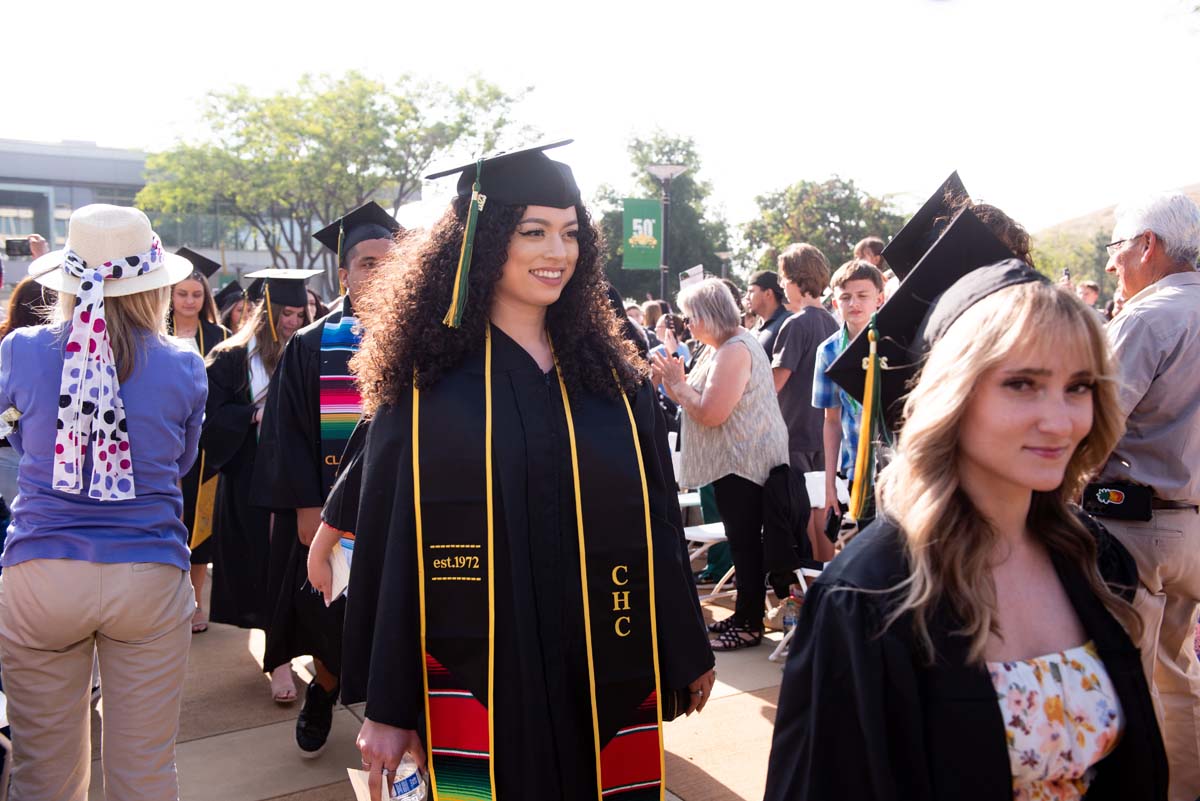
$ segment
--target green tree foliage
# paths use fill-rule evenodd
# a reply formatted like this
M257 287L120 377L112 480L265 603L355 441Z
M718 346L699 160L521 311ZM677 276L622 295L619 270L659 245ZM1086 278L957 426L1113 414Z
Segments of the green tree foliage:
M1068 271L1073 285L1085 280L1095 281L1100 287L1101 305L1111 298L1116 288L1116 278L1105 272L1108 257L1104 246L1110 241L1110 231L1098 229L1090 233L1071 231L1053 231L1033 237L1033 256L1036 268L1051 279L1057 281L1063 277L1064 270Z
M792 243L803 242L819 247L833 268L852 258L854 243L867 236L875 235L887 240L902 227L905 218L894 211L889 200L873 197L857 187L853 181L835 177L823 182L803 180L784 189L756 197L759 213L756 219L745 225L743 233L751 257L757 261L760 269L775 270L778 254Z
M252 231L270 250L275 267L325 268L332 285L334 264L310 236L346 211L373 198L395 209L419 190L422 175L435 158L451 154L493 151L502 135L515 144L529 133L512 125L510 114L521 93L510 95L477 77L456 91L405 75L389 85L352 71L343 76L304 76L295 88L261 97L242 87L209 95L202 113L209 134L199 143L183 143L147 159L148 184L137 197L138 205L154 212L177 215L219 208L231 216L231 224Z
M661 186L646 168L652 164L686 165L689 170L671 182L671 203L668 232L668 301L678 292L678 272L702 263L708 273L720 274L721 261L715 254L729 249L728 225L721 215L707 207L712 190L711 184L700 177L701 163L693 138L672 136L660 130L647 137L636 136L630 141L628 150L633 167L631 187L626 194L619 194L612 186L604 186L598 191L597 208L602 212L599 220L606 242L604 257L607 276L624 297L642 300L648 295L657 298L660 293L660 272L652 270L622 270L623 223L621 201L622 197L661 198Z

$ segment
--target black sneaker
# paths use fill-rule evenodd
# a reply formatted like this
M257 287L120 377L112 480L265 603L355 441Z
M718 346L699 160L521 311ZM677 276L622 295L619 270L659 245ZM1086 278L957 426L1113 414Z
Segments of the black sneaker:
M302 758L311 759L318 757L325 748L332 724L333 708L338 696L338 687L331 691L325 691L315 679L307 687L305 700L296 724L296 739Z

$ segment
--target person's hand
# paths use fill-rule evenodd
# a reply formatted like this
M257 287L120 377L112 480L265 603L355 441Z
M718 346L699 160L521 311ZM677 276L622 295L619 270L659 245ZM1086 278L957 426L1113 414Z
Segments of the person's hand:
M297 532L300 542L306 547L310 545L315 537L318 529L322 524L320 507L309 507L296 509L297 527Z
M662 384L672 399L676 399L676 390L685 380L683 362L672 355L652 354L652 365L657 368L662 378Z
M49 246L47 240L40 235L35 233L28 236L28 240L30 247L32 259L36 259L45 254L49 251Z
M322 594L327 606L332 603L332 569L331 560L335 553L334 548L324 553L319 553L318 549L314 548L309 551L307 559L307 571L309 583ZM321 529L328 529L327 523L321 522Z
M716 673L714 668L703 674L687 686L691 697L686 715L702 711L711 696L713 685L714 687Z
M385 771L390 781L406 752L411 755L420 770L425 768L426 756L417 731L399 728L365 719L356 740L356 744L361 754L362 769L367 772L369 778L368 785L371 801L383 801L383 780Z
M653 385L658 386L663 385L663 372L652 364L651 367L651 381Z
M836 483L827 483L825 491L825 510L832 510L834 515L841 515L842 513L838 498Z
M677 354L679 346L679 343L672 328L668 327L665 331L662 341L666 348L668 354L673 356Z

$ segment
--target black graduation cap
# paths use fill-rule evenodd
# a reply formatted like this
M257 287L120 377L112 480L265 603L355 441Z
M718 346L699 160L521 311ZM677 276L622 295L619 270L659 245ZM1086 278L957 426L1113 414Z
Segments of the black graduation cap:
M955 170L941 185L885 247L881 255L899 279L904 280L942 233L956 212L970 201L967 191Z
M221 264L206 257L186 247L182 247L176 251L176 255L181 256L189 261L195 270L203 274L206 278L210 278L221 269Z
M246 293L241 284L236 279L228 284L215 294L214 300L218 308L223 310L235 300L244 297Z
M888 361L881 373L881 403L885 419L892 430L897 428L903 405L900 401L908 392L908 383L916 373L925 351L919 339L926 314L943 293L974 269L1016 257L969 209L959 213L876 315L878 335L877 353ZM861 403L864 397L865 381L864 361L870 352L865 328L826 370L826 375L844 388L847 393Z
M341 267L343 255L356 245L369 239L392 239L395 234L404 229L375 201L369 201L344 215L313 235L322 245L336 254L339 266Z
M279 305L297 307L307 307L308 299L304 282L312 276L320 274L321 270L288 269L269 268L246 274L248 278L263 279L261 297Z
M460 173L456 193L461 197L472 197L475 182L479 178L479 192L487 200L506 205L534 205L564 208L580 203L580 192L570 167L563 163L551 160L544 151L573 143L573 138L509 152L504 152L483 158L469 164L427 175L425 180L432 180Z
M461 173L457 186L458 197L470 198L464 229L464 240L454 282L450 306L443 320L448 327L459 327L465 309L476 221L489 201L505 205L535 205L564 209L580 203L580 192L570 167L563 163L551 160L543 151L572 143L572 138L479 159L474 163L434 173L425 177L430 180Z
M261 278L256 278L245 291L245 295L248 300L252 302L257 302L263 299L263 291L265 284L265 280Z

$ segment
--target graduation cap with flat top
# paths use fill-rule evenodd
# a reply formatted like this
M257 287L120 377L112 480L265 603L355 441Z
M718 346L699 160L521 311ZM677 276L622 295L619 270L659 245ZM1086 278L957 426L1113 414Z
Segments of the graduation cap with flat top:
M569 165L549 159L545 151L572 143L572 138L518 150L502 152L476 160L472 163L436 172L426 176L426 180L434 180L459 173L457 191L458 197L472 197L477 180L479 184L478 192L490 201L506 205L532 205L566 208L580 203L580 192Z
M460 198L470 198L464 229L464 238L452 292L450 306L443 320L448 327L459 327L465 308L475 229L478 217L489 201L510 206L544 206L563 209L580 204L580 192L569 166L550 159L544 151L572 143L572 138L478 159L473 163L426 175L426 181L459 174L457 193Z
M337 256L338 266L342 266L343 256L361 242L374 239L383 239L392 240L395 234L404 229L377 202L369 201L344 215L312 236Z
M215 274L221 269L221 264L206 257L186 247L182 247L176 251L176 255L181 256L189 261L192 265L195 271L199 272L207 278L211 278Z
M214 301L219 309L224 309L236 299L244 297L246 293L241 284L236 279L228 284L215 294Z
M884 248L881 256L901 281L910 273L922 257L939 238L958 209L970 202L970 198L956 171L949 176Z
M919 335L928 312L942 294L963 277L977 268L1015 257L970 210L962 210L875 316L878 335L877 353L886 362L881 371L881 408L889 428L896 431L902 412L902 400L908 391L908 383L917 372L923 353ZM863 364L870 350L865 328L826 370L826 375L841 386L852 397L861 403L864 397L866 375Z
M305 284L308 278L320 274L320 270L269 268L246 274L248 278L262 279L261 297L277 305L300 307L306 306L308 301Z

